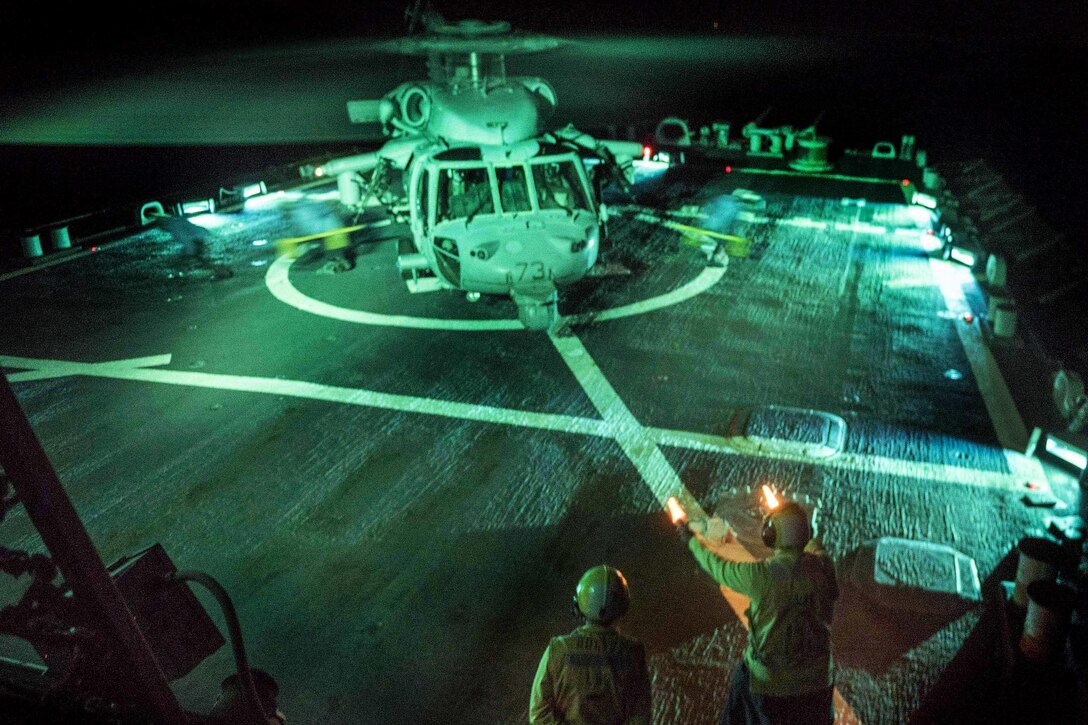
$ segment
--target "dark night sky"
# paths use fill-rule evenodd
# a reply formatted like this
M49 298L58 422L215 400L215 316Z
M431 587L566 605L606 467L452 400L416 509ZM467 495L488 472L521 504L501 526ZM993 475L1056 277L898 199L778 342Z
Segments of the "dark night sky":
M1076 68L1088 38L1088 4L1082 1L976 0L691 0L646 3L606 0L527 3L490 0L434 1L435 8L449 18L507 19L517 28L567 35L594 34L722 34L730 36L789 35L846 37L879 46L887 39L943 43L943 48L971 49L943 78L911 79L912 88L897 87L900 119L906 122L950 98L993 120L985 134L1021 137L1031 146L1028 156L1043 154L1056 143L1073 151L1084 145L1077 136L1084 110L1084 71ZM147 56L199 53L217 49L271 46L287 42L398 36L406 31L405 11L412 0L267 0L243 3L220 0L191 0L185 3L84 2L63 9L43 2L19 2L6 7L0 31L0 104L20 92L70 81L90 82L115 70L138 71ZM835 124L834 104L849 94L834 84L827 101L832 107L824 123ZM735 98L709 98L707 104L739 111ZM922 58L940 72L944 56ZM868 83L880 83L879 71L865 71ZM856 110L851 103L838 114L839 120ZM809 101L806 95L795 102L808 112ZM779 97L790 90L774 88ZM1057 181L1050 188L1068 188Z
M768 33L863 34L884 33L983 38L999 37L1053 44L1084 44L1087 16L1086 3L1063 0L825 0L813 3L794 0L682 0L668 3L607 0L527 3L468 0L456 2L438 0L433 6L449 18L509 19L518 28L562 32L625 30L645 30L653 32L711 32L715 20L721 33ZM183 3L78 3L61 10L50 4L22 2L6 8L2 31L10 40L1 51L8 61L43 60L59 47L102 55L261 44L271 41L339 36L396 35L406 28L404 16L410 0L331 1L265 0L259 3L194 0Z

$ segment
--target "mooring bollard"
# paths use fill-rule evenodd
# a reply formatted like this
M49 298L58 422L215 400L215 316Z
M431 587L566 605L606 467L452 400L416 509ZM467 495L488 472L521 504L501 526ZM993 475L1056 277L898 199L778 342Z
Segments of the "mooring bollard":
M1003 338L1010 338L1015 336L1017 323L1017 311L1015 303L1012 300L998 305L992 318L993 333L996 337Z
M21 238L24 258L37 258L43 255L41 243L39 235L34 234L32 235L25 235Z
M1028 608L1029 600L1027 589L1029 585L1037 581L1054 581L1057 576L1058 568L1063 556L1063 550L1057 543L1041 537L1024 537L1018 542L1019 557L1013 599L1014 603L1022 608Z
M68 227L58 227L54 228L49 231L49 236L51 244L54 250L59 251L67 250L71 248L71 242Z
M1071 620L1071 615L1076 603L1076 593L1070 586L1051 581L1035 581L1027 587L1029 602L1022 636L1020 642L1020 650L1028 661L1039 664L1053 662L1059 658L1063 651Z

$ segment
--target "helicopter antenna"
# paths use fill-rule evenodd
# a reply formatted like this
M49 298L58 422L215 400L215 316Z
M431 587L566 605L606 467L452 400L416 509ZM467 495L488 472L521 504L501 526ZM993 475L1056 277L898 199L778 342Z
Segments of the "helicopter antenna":
M433 32L435 27L444 24L444 19L441 14L436 11L429 0L424 4L424 0L415 0L414 6L405 10L405 18L408 22L407 36L413 36L421 26L424 33Z
M408 22L407 35L412 35L414 32L420 15L421 7L423 0L416 0L414 6L405 10L405 18Z

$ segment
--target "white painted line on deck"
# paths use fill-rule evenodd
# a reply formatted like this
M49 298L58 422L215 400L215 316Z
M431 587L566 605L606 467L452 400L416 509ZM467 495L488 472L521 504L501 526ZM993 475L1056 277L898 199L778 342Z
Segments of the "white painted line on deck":
M85 363L0 356L0 366L12 368L33 368L39 374L21 378L27 380L78 375L169 384L242 392L269 394L461 419L590 435L608 435L603 422L589 418L502 408L419 397L385 393L363 389L332 386L293 380L145 368L135 366L131 360L100 363ZM15 383L23 373L16 373L8 378Z
M733 171L738 173L809 178L825 180L836 180L883 185L900 185L901 181L875 177L866 177L818 172L805 172L780 169L767 169L755 167L734 167Z
M863 234L884 235L888 233L887 227L883 226L870 224L863 222L856 221L852 223L835 222L834 227L835 231L846 231Z
M650 434L636 419L608 381L580 340L575 335L565 336L550 334L550 338L584 391L608 425L611 435L637 469L663 509L669 497L676 496L692 519L705 518L705 512L687 489Z
M341 307L317 300L302 293L290 281L290 269L295 260L282 255L270 266L265 276L266 286L277 299L304 312L352 323L401 328L462 331L486 331L525 330L523 324L518 319L484 320L433 318L377 313ZM726 272L725 267L707 267L694 279L671 291L629 304L595 312L581 313L575 317L600 322L624 318L662 309L690 299L704 292L718 282Z
M832 457L820 458L780 451L773 452L760 448L743 438L729 438L708 434L657 428L647 428L650 434L659 445L723 454L728 454L797 462L861 473L899 476L961 485L1023 492L1021 476L1017 471L1030 470L1031 464L1038 462L1014 451L1004 451L1014 474L953 465L864 454L844 453Z
M745 439L642 426L635 419L580 343L569 339L560 351L593 403L606 419L599 419L479 405L282 379L149 368L170 363L170 354L96 363L0 356L0 367L27 370L7 375L12 384L71 376L85 376L284 396L498 424L617 439L636 465L662 503L678 484L678 476L658 450L660 446L805 463L850 471L904 476L955 484L1014 490L1025 480L1042 480L1035 477L1038 461L1013 451L1006 451L1013 475L950 465L858 454L843 454L829 458L817 458L761 449Z
M279 300L302 311L316 315L359 324L417 329L475 331L520 330L525 328L517 319L484 320L428 318L403 315L383 314L341 307L317 300L304 294L294 287L289 278L289 271L295 260L282 255L268 269L265 279L267 288Z
M724 275L726 271L726 266L706 267L695 279L672 291L633 303L608 309L596 314L590 313L594 322L598 322L619 319L643 314L665 308L691 299L713 287Z
M967 267L931 258L930 267L945 300L948 310L954 314L953 324L963 346L979 389L994 426L1000 444L1006 449L1017 451L1025 450L1028 438L1028 433L995 360L983 340L978 326L963 319L963 313L972 312L963 291L963 284L975 280Z
M13 383L47 379L72 375L84 375L100 377L111 377L110 372L118 370L126 370L167 365L172 361L172 354L165 354L144 357L94 363L86 363L56 360L43 360L0 355L0 365L11 368L30 369L26 372L15 373L8 376L9 381Z
M828 222L804 217L786 217L776 220L776 224L782 226L791 226L803 228L809 228L821 230L825 230L829 226ZM767 222L771 221L769 217L761 221Z

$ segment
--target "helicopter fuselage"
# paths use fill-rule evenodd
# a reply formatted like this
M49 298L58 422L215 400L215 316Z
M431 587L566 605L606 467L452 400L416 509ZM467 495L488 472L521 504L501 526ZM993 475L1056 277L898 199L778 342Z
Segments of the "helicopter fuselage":
M402 267L422 268L424 261L444 285L471 293L510 294L520 307L536 305L554 306L556 287L580 280L596 262L599 248L599 210L579 155L569 147L532 140L505 146L462 145L451 148L442 147L416 154L408 168L407 185L411 231L420 258L402 263Z
M421 275L434 274L439 286L466 291L472 298L482 294L510 295L518 306L520 320L529 328L545 329L557 320L557 289L583 278L597 262L604 209L599 205L583 163L605 163L611 175L627 173L622 161L641 153L640 143L598 140L570 126L550 132L544 129L557 103L555 91L542 77L506 76L505 55L555 48L556 39L509 32L509 24L468 21L452 24L435 21L423 36L404 39L391 47L398 52L426 56L429 80L405 82L378 100L348 101L348 117L355 123L379 123L390 140L379 150L332 160L312 170L315 176L336 177L341 200L348 208L359 209L371 202L388 204L390 168L401 169L414 252L398 255L398 266L414 290L435 285L414 285Z

